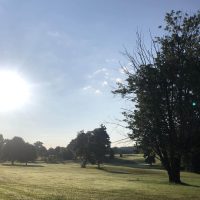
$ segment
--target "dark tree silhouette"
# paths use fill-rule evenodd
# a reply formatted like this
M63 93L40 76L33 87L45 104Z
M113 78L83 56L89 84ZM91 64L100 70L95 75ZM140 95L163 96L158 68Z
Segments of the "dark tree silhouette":
M67 145L66 150L66 154L69 159L73 159L76 160L77 158L76 151L76 147L77 141L78 140L75 139L71 140L71 142Z
M44 159L42 158L46 157L47 153L47 151L46 147L44 147L42 142L40 141L38 141L34 143L35 149L36 149L37 157L41 159Z
M2 134L0 134L0 151L1 153L4 142L4 138Z
M90 146L90 136L92 136L88 133L83 132L85 131L80 131L77 136L76 141L76 147L75 145L76 154L79 158L81 161L81 167L84 168L85 168L87 163L91 158L91 154L89 144Z
M58 146L55 148L50 148L47 150L47 154L46 161L49 162L57 163L58 162L62 162L64 160L69 159L67 149L63 147Z
M0 158L1 162L3 159L2 150L3 150L3 146L5 141L3 136L4 135L0 134Z
M14 138L10 140L6 140L6 142L3 147L2 150L2 158L5 160L11 161L11 162L13 166L15 161L19 161L22 157L22 155L24 151L24 147L25 143L23 139L20 137L14 137Z
M11 161L11 162L13 166L15 161L24 162L25 162L27 166L27 163L30 161L34 161L36 158L36 151L34 146L28 143L25 143L23 139L20 137L14 137L13 139L9 140L5 140L2 150L2 156L3 160Z
M28 161L33 162L36 160L37 156L37 155L36 151L35 146L32 145L28 143L24 143L22 149L21 147L22 151L20 154L18 159L17 160L21 162L25 162L27 166Z
M165 19L166 25L163 29L167 32L164 36L155 38L153 42L155 52L146 50L141 40L140 36L138 40L139 47L138 56L133 56L126 52L127 55L132 65L133 71L124 69L127 76L125 83L118 83L118 88L113 93L120 94L135 104L136 110L124 111L125 120L128 124L128 128L132 130L130 137L138 142L142 146L147 146L159 157L168 174L170 182L177 183L181 183L180 177L181 159L195 148L200 149L200 140L195 140L200 131L200 50L200 12L190 16L179 11L172 11L171 13L167 13Z
M95 162L97 163L99 170L100 168L100 164L103 163L106 154L109 154L110 148L110 139L108 133L107 135L106 127L103 125L100 126L102 127L94 129L91 133L90 131L91 136L90 137L90 152L93 154Z
M96 164L98 165L98 168L100 168L100 165L104 160L106 154L109 154L110 148L110 141L108 133L107 135L106 127L102 125L100 126L102 127L94 129L93 131L89 131L85 133L84 131L80 131L75 139L71 141L67 148L72 152L74 156L75 156L81 160L81 168L85 168L87 163Z
M183 157L183 166L184 166L186 170L198 173L200 173L200 143L199 145L200 138L200 134L195 134L195 136L196 137L192 138L192 146L190 151L187 151Z

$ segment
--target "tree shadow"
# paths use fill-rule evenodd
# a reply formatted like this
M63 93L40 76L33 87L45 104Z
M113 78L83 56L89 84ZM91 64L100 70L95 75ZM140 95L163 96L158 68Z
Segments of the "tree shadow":
M163 167L160 165L155 164L151 165L149 165L143 162L141 163L139 163L133 160L125 160L117 158L114 159L108 162L104 162L108 165L121 166L123 166L132 168L147 169L154 169L163 170Z
M36 165L30 164L26 165L18 164L13 164L15 165L5 163L1 165L5 166L18 167L45 167L43 165L39 165L35 164Z
M101 168L101 170L102 170L109 173L120 174L132 174L130 172L119 170L109 170L105 168Z
M108 173L117 174L132 174L134 173L122 170L113 169L101 168L102 170ZM166 182L163 182L163 184L173 184L177 186L182 186L191 187L200 188L200 185L190 184L183 182L182 182L178 184ZM137 181L141 181L146 182L145 180L141 180L138 178L134 179L129 179L128 181L132 182L133 180L133 182ZM142 174L144 174L144 172L139 172ZM137 167L133 167L136 169L137 169ZM160 183L161 182L157 183L160 184Z
M191 187L195 187L200 188L200 185L196 185L190 184L183 182L181 182L180 185L185 186Z

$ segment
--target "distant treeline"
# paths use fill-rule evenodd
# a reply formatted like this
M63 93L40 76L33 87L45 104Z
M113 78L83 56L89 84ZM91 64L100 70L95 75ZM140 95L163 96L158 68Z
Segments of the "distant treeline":
M73 160L80 163L81 167L85 167L89 163L93 164L97 164L100 169L100 163L106 162L110 162L115 156L116 153L121 157L125 154L135 154L140 153L144 154L144 158L145 162L151 165L155 162L156 155L152 153L152 150L144 149L138 145L134 146L124 147L115 147L111 148L110 145L111 144L109 136L104 125L101 125L100 127L90 131L85 132L83 131L78 132L77 137L70 142L66 147L62 147L58 146L54 148L46 148L41 141L38 141L33 144L24 141L24 139L16 136L11 139L5 139L1 133L0 136L0 158L1 162L9 161L13 166L16 161L28 164L28 162L42 161L49 163L59 163L63 162L67 160ZM195 172L199 172L199 160L196 156L192 162L188 163L187 160L182 159L182 168L192 172L195 167Z
M33 162L36 160L41 160L47 162L56 162L61 161L72 158L71 153L69 153L65 147L61 147L51 148L47 149L43 144L42 142L38 141L33 144L30 144L24 141L24 139L16 136L11 139L4 139L2 134L1 136L0 134L0 159L2 162L6 161L10 161L13 166L15 161L16 162L23 162L27 164L29 162Z
M127 147L113 147L112 149L115 155L116 154L130 154L139 153L140 152L138 148L135 146L131 146Z
M22 162L28 164L28 162L33 162L36 160L44 161L50 163L57 163L62 162L66 160L73 160L80 161L82 167L86 167L86 163L97 164L100 168L100 164L104 162L106 159L110 159L114 158L114 152L110 146L110 139L105 126L101 125L100 127L88 132L81 131L78 133L76 138L71 141L66 147L62 147L58 146L54 148L46 148L41 141L38 141L33 144L30 144L24 141L24 139L16 136L11 139L4 139L3 135L0 134L0 158L2 162L6 161L10 161L13 166L15 162Z

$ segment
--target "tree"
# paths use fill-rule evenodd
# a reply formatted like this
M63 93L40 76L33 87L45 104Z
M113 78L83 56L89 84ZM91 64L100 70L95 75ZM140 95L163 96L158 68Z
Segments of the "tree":
M2 150L4 143L5 142L2 134L0 134L0 158L2 158Z
M81 168L85 168L87 163L95 164L97 163L99 169L100 165L104 160L106 154L109 154L110 146L110 144L109 135L107 134L106 127L102 125L100 126L102 127L94 129L93 131L89 131L85 133L84 131L80 131L75 139L71 141L67 148L68 149L72 152L75 157L80 159L81 161Z
M200 151L199 144L200 138L200 134L196 134L196 137L193 138L193 145L191 149L191 151L186 152L186 153L183 158L183 166L186 170L191 171L196 173L200 173Z
M69 155L66 148L58 146L54 149L55 148L49 148L47 152L48 158L47 156L47 161L50 162L60 162L64 160L69 158L70 157L66 157Z
M57 160L62 161L68 159L69 159L70 154L69 153L65 147L63 147L57 146L55 149Z
M75 145L76 154L79 158L81 161L81 167L84 168L85 168L88 161L91 160L91 153L89 149L90 147L89 148L90 142L90 134L88 133L83 132L85 131L80 131L77 136L76 141L76 147Z
M77 159L76 150L76 145L77 141L78 140L75 139L71 140L71 142L67 145L66 150L66 155L68 159L72 159L76 160Z
M22 155L24 152L24 147L25 143L23 139L20 137L14 137L14 138L10 140L6 140L6 142L3 147L2 150L2 158L5 160L11 161L11 164L14 165L14 162L17 161L18 161L22 159Z
M2 149L2 156L3 160L11 161L11 162L13 166L15 161L24 162L25 162L27 166L27 163L30 161L34 161L36 158L36 151L34 146L28 143L24 143L26 142L20 137L14 137L13 139L9 140L5 140L5 142Z
M47 152L47 151L46 147L44 147L42 142L38 141L34 143L35 149L36 149L37 157L42 158L44 158L46 156Z
M4 143L4 138L2 134L0 134L0 149L1 149Z
M100 164L103 163L106 154L109 154L110 148L110 139L108 133L107 135L106 127L103 125L100 126L102 127L94 129L91 133L90 142L90 150L93 155L94 155L94 159L97 164L99 169L100 169Z
M63 160L71 160L76 159L76 158L68 148L64 148L63 151Z
M126 52L127 55L133 67L133 71L125 69L126 78L125 83L118 83L118 89L112 92L116 94L120 94L134 103L137 109L123 112L125 119L124 121L128 123L128 128L132 130L130 137L138 142L141 146L145 146L149 148L158 156L168 173L169 181L175 183L181 183L180 176L181 161L185 155L192 152L193 148L200 149L200 140L195 140L200 133L200 51L200 12L190 16L179 11L167 13L165 19L166 25L164 29L167 33L161 37L156 37L153 41L155 52L149 51L145 48L139 36L138 42L139 46L138 56L133 56Z
M32 145L28 143L24 143L22 149L21 147L22 151L17 159L17 160L21 162L25 162L26 164L26 166L29 161L34 162L36 160L37 156L35 146Z

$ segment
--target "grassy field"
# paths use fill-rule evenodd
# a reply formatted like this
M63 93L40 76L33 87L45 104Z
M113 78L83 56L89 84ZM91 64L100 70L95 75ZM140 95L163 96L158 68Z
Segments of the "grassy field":
M98 170L95 166L89 166L85 169L80 168L78 164L70 162L63 164L50 164L34 165L26 167L27 166L16 166L0 165L0 200L40 200L38 199L49 200L80 199L81 200L98 199L109 200L113 199L118 200L128 200L132 199L139 200L153 200L160 199L167 200L172 199L189 200L187 199L195 200L200 199L200 175L183 172L182 174L182 180L190 186L169 184L165 171L157 169L146 169L143 167L135 167L136 163L131 166L123 166L110 164L108 165L104 165L102 170Z

